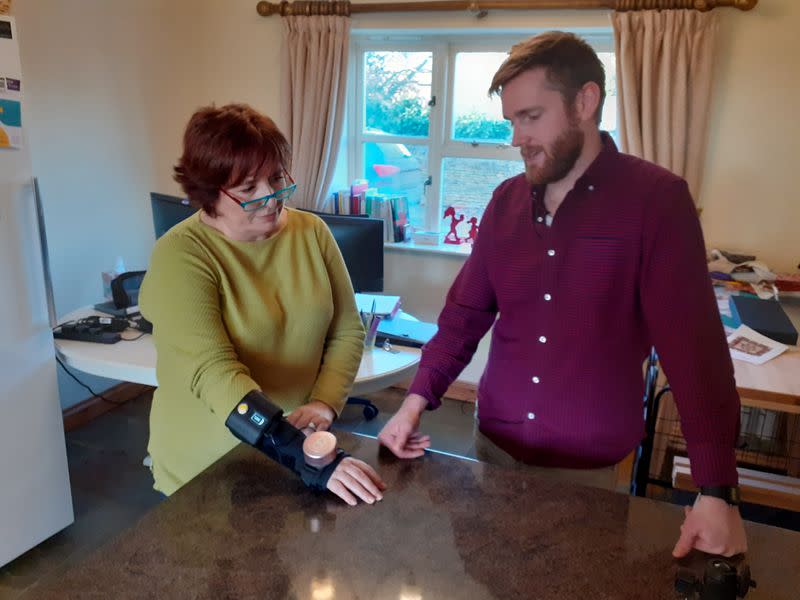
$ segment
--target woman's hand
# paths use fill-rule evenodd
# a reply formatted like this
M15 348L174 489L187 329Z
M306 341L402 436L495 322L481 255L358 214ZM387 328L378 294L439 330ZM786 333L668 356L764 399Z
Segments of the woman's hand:
M336 416L335 412L330 406L319 400L314 400L293 410L290 414L286 416L286 420L296 428L302 430L307 428L317 431L325 431L329 429Z
M352 457L345 457L337 466L327 483L327 489L352 506L357 505L359 497L365 503L372 504L383 499L382 491L387 487L375 470L368 464Z

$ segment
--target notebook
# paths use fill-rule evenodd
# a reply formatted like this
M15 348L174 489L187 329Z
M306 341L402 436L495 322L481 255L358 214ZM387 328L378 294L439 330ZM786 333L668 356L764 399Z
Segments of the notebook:
M773 300L765 300L748 296L730 296L730 306L733 318L742 324L775 341L789 345L796 345L798 341L798 333L792 323L779 303Z
M394 343L407 346L420 347L429 341L437 333L438 329L437 324L420 321L398 318L399 319L382 320L379 324L377 332L377 345L380 345L384 339L388 339L390 343Z

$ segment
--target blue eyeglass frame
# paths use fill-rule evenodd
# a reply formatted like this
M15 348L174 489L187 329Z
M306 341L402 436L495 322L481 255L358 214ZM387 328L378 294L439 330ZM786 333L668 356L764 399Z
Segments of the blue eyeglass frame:
M263 197L243 202L234 196L224 188L220 188L223 193L237 203L244 211L249 212L255 211L265 207L272 198L275 198L278 204L278 209L293 195L297 188L297 185L287 171L285 174L292 183L288 186Z

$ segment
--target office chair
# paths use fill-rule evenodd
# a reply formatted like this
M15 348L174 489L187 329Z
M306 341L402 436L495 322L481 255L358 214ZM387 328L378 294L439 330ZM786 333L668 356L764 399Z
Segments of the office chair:
M352 397L348 397L346 404L363 406L363 413L365 420L370 421L378 415L379 409L369 400L362 398Z
M645 497L647 485L654 482L650 477L650 465L652 456L657 416L661 399L665 393L671 392L669 385L665 385L661 390L657 391L657 382L659 371L658 356L656 350L653 346L649 355L645 378L645 391L643 402L646 434L637 452L634 468L634 474L630 490L631 495Z

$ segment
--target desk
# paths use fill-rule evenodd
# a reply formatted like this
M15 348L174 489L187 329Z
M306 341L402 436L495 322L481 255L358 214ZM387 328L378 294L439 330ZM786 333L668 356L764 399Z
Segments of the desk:
M733 360L736 383L743 405L758 407L797 415L800 414L800 347L792 345L787 352L762 365L755 365L741 360ZM800 302L784 301L782 306L797 330L800 331Z
M121 341L112 345L55 339L55 347L59 358L68 366L93 375L157 387L156 372L156 352L151 335L145 335L134 341ZM391 353L379 347L365 351L350 395L355 396L372 393L413 377L420 360L421 353L420 349L395 346ZM62 322L73 320L100 313L88 307L75 311L64 318ZM123 335L134 338L139 332L130 330ZM403 318L402 314L395 318Z
M734 375L742 406L779 412L779 418L785 420L774 427L780 433L780 438L775 438L784 448L774 445L769 447L769 452L744 449L737 452L737 461L758 468L784 473L791 478L800 478L800 347L792 346L783 354L761 365L757 365L739 360L733 360ZM673 468L673 455L686 453L686 449L678 424L678 413L673 401L658 405L658 420L662 425L657 431L662 441L655 445L650 473L662 478ZM782 302L782 306L796 328L800 331L800 302L793 299ZM772 504L776 506L785 507L781 504Z
M330 494L312 494L291 474L248 446L240 445L146 515L141 521L55 580L43 582L20 600L87 598L294 598L301 600L320 598L385 600L410 599L559 599L672 600L676 562L670 555L683 517L682 507L558 481L534 470L515 470L427 452L425 458L402 462L380 451L376 440L338 432L341 445L358 457L376 466L389 487L382 502L350 508ZM748 600L796 600L800 582L800 533L747 522L748 560L759 586L748 594ZM702 556L694 555L685 562L695 570L705 563Z

